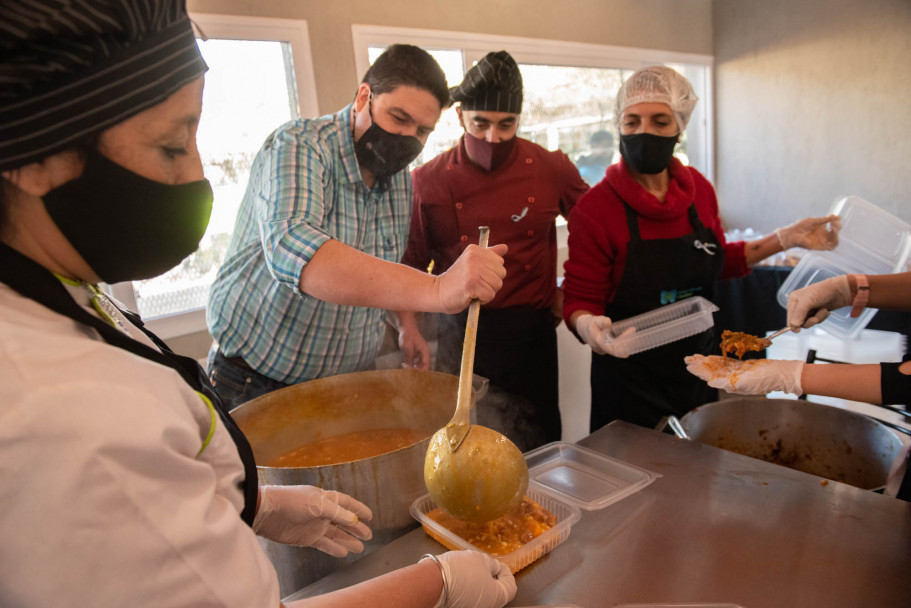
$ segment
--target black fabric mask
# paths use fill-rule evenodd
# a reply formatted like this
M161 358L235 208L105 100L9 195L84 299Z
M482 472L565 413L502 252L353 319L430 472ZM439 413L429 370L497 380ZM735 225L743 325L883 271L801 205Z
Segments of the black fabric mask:
M155 277L176 266L196 249L205 232L212 210L213 194L209 181L203 180L177 185L170 185L143 177L92 151L87 154L84 170L81 176L49 191L43 198L44 205L53 221L75 249L104 282L111 283Z
M645 133L620 135L619 151L626 162L637 172L643 174L659 174L667 168L673 155L674 149L678 140L678 135L668 137Z
M502 165L509 157L515 147L517 140L515 136L507 140L495 143L480 139L473 136L466 132L465 137L465 145L470 159L486 171L491 171Z
M368 103L368 111L372 124L355 143L355 153L360 167L381 178L389 177L406 168L420 153L424 145L416 138L412 136L393 134L379 127L372 117L372 98Z

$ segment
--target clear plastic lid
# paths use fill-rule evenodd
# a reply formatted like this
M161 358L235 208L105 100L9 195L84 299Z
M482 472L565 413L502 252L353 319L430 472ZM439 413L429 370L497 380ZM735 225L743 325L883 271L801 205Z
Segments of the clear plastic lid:
M793 291L825 279L844 274L888 274L905 270L911 250L911 225L857 196L850 196L837 200L829 212L841 216L838 248L832 251L812 251L804 255L788 276L778 291L777 298L780 305L786 309L788 298ZM856 318L850 318L850 308L846 307L831 312L828 318L818 327L839 338L850 339L857 337L876 313L876 309L867 308Z
M720 309L702 296L694 296L636 316L614 322L610 327L610 336L614 338L616 347L632 354L658 347L705 331L715 325L712 313ZM622 334L631 327L636 328L635 332L621 338Z
M651 472L572 443L562 442L552 442L525 454L530 480L579 507L586 510L598 510L615 503L645 488L662 475Z

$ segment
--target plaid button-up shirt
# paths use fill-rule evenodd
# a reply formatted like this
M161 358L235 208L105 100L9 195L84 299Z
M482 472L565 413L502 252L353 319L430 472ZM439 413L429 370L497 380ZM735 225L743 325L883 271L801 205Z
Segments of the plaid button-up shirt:
M226 356L240 356L258 372L286 384L366 369L378 354L385 332L385 310L331 304L300 292L299 274L321 245L331 238L384 260L399 262L406 244L412 206L412 183L407 169L368 188L360 175L353 144L349 106L334 115L286 123L269 136L256 156L225 261L212 285L206 319L211 333Z

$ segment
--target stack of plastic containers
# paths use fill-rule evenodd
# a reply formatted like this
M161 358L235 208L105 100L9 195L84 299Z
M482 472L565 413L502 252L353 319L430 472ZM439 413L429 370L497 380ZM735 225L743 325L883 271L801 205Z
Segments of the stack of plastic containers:
M791 292L819 281L841 274L887 274L906 270L911 246L911 225L857 196L848 196L835 202L830 213L840 215L841 223L838 248L831 251L812 251L803 256L778 291L778 301L785 309ZM876 309L867 308L856 318L850 318L850 308L846 307L832 312L819 328L840 339L852 339L858 336L876 313Z

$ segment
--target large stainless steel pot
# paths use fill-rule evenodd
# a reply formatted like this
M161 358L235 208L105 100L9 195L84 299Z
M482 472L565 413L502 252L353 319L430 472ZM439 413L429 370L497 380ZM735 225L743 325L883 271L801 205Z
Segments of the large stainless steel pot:
M885 426L866 416L831 406L800 400L742 397L727 399L703 405L686 414L680 421L687 435L694 440L829 479L872 490L884 487L891 466L902 446L902 440Z
M416 526L408 511L411 503L426 492L423 476L424 459L431 436L451 418L456 404L458 377L436 372L402 369L360 372L324 378L285 388L249 401L232 411L232 415L251 443L257 462L264 463L301 445L327 437L365 430L388 428L408 428L426 432L426 439L405 448L374 457L340 464L303 468L258 467L260 484L296 485L306 484L346 493L365 503L373 512L373 539L365 543L365 552L340 560L313 549L292 547L260 539L278 573L283 597L385 544Z

